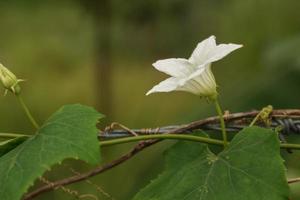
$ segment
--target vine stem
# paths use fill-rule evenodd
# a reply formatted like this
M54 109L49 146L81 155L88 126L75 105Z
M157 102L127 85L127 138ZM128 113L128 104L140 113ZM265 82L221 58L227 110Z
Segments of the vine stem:
M106 141L100 141L100 145L101 147L105 146L109 146L126 143L149 140L158 139L167 139L180 140L184 140L198 142L210 144L215 145L223 145L224 147L224 141L216 139L207 138L205 137L188 135L178 134L165 134L157 135L159 134L154 134L152 135L143 135L128 137L116 139L114 139ZM282 143L281 145L280 143L280 148L285 149L296 149L300 150L300 144L286 143ZM229 144L228 140L227 142L227 146Z
M224 143L223 142L224 148L227 148L228 144L227 135L226 131L224 118L223 116L223 112L221 108L220 104L217 98L215 98L214 101L216 110L219 116L220 123L222 132L222 135Z
M221 145L225 144L220 140L203 137L197 136L188 135L178 134L165 134L157 135L159 134L155 134L153 135L143 135L128 137L110 140L108 141L104 141L100 142L100 145L103 146L109 146L119 144L126 143L143 140L160 139L168 139L185 140L199 142L216 145Z
M300 144L286 143L282 143L281 145L280 143L280 148L285 149L298 149L299 151L300 147Z
M252 127L258 120L260 116L260 113L258 113L252 121L249 126L250 127Z
M38 124L32 115L25 103L23 99L20 95L16 95L18 100L21 105L21 106L23 109L28 118L34 127L37 129L39 128L39 125Z
M179 134L174 134L170 133L168 134L163 134L143 135L135 136L116 139L114 139L106 141L100 141L100 145L103 146L110 146L120 144L146 140L161 139L185 140L190 141L199 142L216 145L224 145L224 141L216 139L214 139L198 136ZM24 137L29 137L28 135L15 133L0 133L0 138L11 138ZM280 148L285 149L296 149L300 150L300 144L288 143L282 143L281 145L280 143ZM229 142L226 143L229 144Z
M29 137L29 135L14 133L0 133L0 138L10 138L25 137Z

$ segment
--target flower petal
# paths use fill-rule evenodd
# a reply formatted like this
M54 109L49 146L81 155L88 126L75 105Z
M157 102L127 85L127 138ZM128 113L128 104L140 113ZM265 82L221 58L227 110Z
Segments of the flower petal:
M233 51L237 49L242 47L244 45L241 45L229 43L230 44L221 44L217 46L208 53L206 63L209 63L217 61L221 59L232 52Z
M154 63L153 64L153 65L156 69L169 75L175 77L184 77L188 76L193 73L196 69L188 60L180 58L171 58L169 59L159 60Z
M189 61L195 65L200 65L205 63L208 55L211 50L216 48L216 37L213 35L199 43L193 52L190 58L189 57Z
M171 77L167 79L154 86L151 90L148 91L146 95L148 95L152 93L161 92L168 92L176 90L179 84L179 82L178 78L172 77Z
M234 44L230 43L228 44L224 44L216 45L216 43L215 36L210 36L210 37L199 43L189 59L189 61L195 65L205 65L209 63L217 61L221 59L233 51L237 49L242 47L242 45Z
M186 91L192 92L192 93L200 96L211 97L212 97L218 94L217 93L216 89L217 87L215 79L211 70L211 67L209 63L208 65L202 66L195 72L191 75L185 79L182 79L180 83L180 87L177 88L177 90Z
M161 92L182 91L189 92L200 96L211 97L217 94L216 89L216 84L215 79L211 71L210 64L207 64L209 65L199 67L196 71L187 77L183 78L179 78L173 77L167 79L161 82L155 86L149 91L148 91L146 95L148 95L152 93Z

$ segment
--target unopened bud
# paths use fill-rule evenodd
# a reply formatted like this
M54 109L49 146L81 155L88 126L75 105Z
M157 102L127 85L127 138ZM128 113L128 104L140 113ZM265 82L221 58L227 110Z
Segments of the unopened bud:
M21 90L21 87L19 86L19 82L24 81L21 79L17 79L17 78L14 74L1 64L0 65L0 80L4 88L6 89L5 93L6 95L7 91L10 91L16 95L20 94Z

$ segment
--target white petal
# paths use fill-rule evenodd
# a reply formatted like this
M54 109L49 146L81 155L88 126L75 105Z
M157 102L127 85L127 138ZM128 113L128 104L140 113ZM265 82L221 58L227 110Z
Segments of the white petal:
M201 68L187 78L181 81L180 86L182 87L178 87L177 90L182 90L191 92L194 94L207 97L212 97L216 95L217 93L216 89L217 85L216 84L215 79L211 70L210 64L207 65Z
M179 84L179 82L178 78L172 77L170 78L169 78L163 81L156 85L150 90L148 91L146 95L148 95L152 93L161 92L168 92L176 90Z
M189 76L184 78L180 78L172 77L165 80L161 82L157 85L153 87L150 91L148 91L146 95L148 95L152 93L161 92L182 91L189 92L200 96L211 97L217 94L216 89L216 83L213 75L211 71L210 64L206 65L199 68L193 73Z
M242 45L234 44L231 43L227 44L221 44L217 46L208 53L206 63L209 63L217 61L221 59L232 52L233 51L237 49L242 47Z
M189 59L190 62L196 65L200 65L205 63L208 55L211 50L216 48L216 43L215 36L210 36L210 37L206 39L199 43L193 52L190 58Z
M159 60L154 63L153 64L153 65L156 69L169 75L175 77L184 77L188 76L193 73L196 69L188 60L180 58L171 58L169 59Z
M242 47L242 45L234 44L230 43L228 44L224 44L216 45L216 43L215 36L210 36L210 37L206 39L199 43L189 59L189 61L195 65L205 65L209 63L217 61L221 59L233 51L237 49Z

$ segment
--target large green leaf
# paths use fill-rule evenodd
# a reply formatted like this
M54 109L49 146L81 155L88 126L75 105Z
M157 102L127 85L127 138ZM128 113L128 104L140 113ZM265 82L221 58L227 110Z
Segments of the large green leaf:
M161 175L135 196L134 200L234 200L288 200L289 190L285 175L285 169L280 154L279 142L276 133L270 130L257 127L252 127L245 129L235 136L229 147L218 155L213 154L206 145L193 142L179 142L168 150L166 156L166 168Z
M97 138L97 132L96 124L102 116L92 108L76 104L65 106L50 117L38 131L36 135L28 139L16 148L12 150L0 158L0 200L19 200L23 193L27 191L28 187L32 185L35 179L39 177L54 164L58 163L67 158L71 158L80 159L92 164L98 163L100 159L100 155L99 144Z

